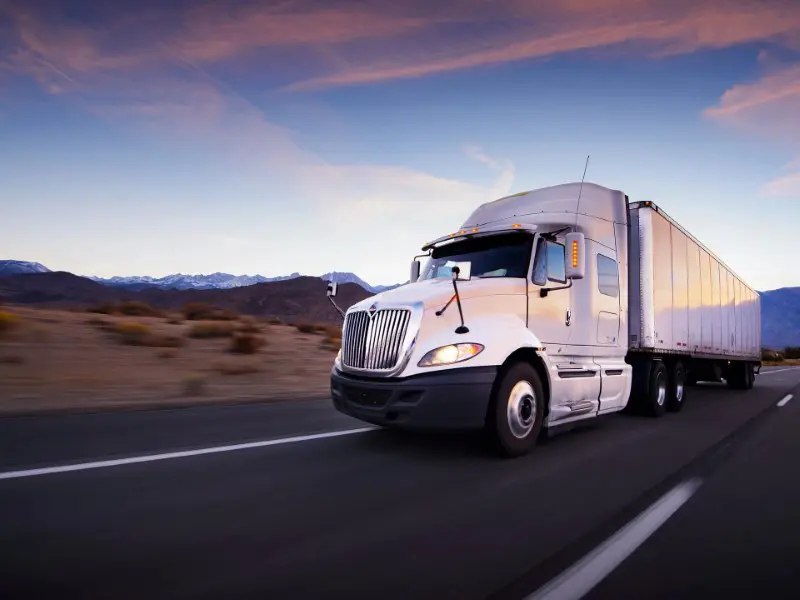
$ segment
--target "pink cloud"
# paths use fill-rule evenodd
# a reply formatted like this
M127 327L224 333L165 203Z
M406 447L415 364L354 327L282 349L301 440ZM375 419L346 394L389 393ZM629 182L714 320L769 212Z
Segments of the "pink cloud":
M549 5L515 1L489 4L495 9L494 18L514 16L498 35L492 27L460 38L443 37L421 47L407 46L404 52L374 52L354 58L344 68L296 82L285 89L296 91L414 78L442 73L586 50L607 49L626 43L636 44L642 53L658 56L690 53L706 49L714 49L761 41L788 43L800 33L800 6L781 2L762 3L736 2L705 2L700 9L687 2L660 2L649 0L577 0Z
M578 51L606 49L626 43L638 46L635 51L659 56L768 40L791 45L800 30L800 4L787 0L708 0L700 4L686 0L562 0L547 3L524 0L461 0L457 2L427 3L417 0L392 4L376 0L355 4L308 3L301 0L272 5L217 2L182 12L132 12L96 27L57 21L51 16L36 15L19 2L11 13L19 48L9 59L18 69L32 74L44 84L55 79L61 89L88 72L157 68L177 59L205 65L251 56L268 69L281 49L291 48L295 52L316 55L316 72L305 73L286 89L306 90L410 78Z
M724 93L717 105L706 110L705 116L730 126L782 142L793 152L800 152L800 63L776 67L757 81L735 85ZM764 195L800 198L800 156L785 167L789 174L781 176L766 184L761 191Z
M770 196L785 197L800 198L800 172L796 172L776 179L768 183L763 187L762 192L765 195Z
M800 146L800 63L780 68L754 82L736 85L725 92L717 105L706 110L705 115L710 118L741 128L768 136L786 140L791 144Z

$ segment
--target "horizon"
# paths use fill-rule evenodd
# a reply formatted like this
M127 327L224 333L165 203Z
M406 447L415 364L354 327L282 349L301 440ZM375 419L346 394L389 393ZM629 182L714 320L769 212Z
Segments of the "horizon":
M0 227L3 253L59 271L104 278L229 273L275 277L293 273L352 272L373 286L407 281L408 265L425 241L453 231L481 203L520 191L580 180L587 154L591 156L585 181L625 191L633 200L653 200L758 291L800 286L800 274L767 257L800 253L795 227L800 218L800 4L791 0L711 0L699 8L686 0L577 0L534 3L511 0L447 2L429 5L413 0L391 4L376 0L355 3L222 1L203 5L187 0L110 6L97 0L10 0L0 6L0 166L0 197L9 198ZM756 250L748 242L755 237L777 248Z

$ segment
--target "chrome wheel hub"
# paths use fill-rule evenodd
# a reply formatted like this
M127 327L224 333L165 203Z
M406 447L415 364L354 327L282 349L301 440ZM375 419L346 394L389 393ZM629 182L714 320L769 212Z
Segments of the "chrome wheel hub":
M663 405L666 399L667 392L666 391L666 378L662 376L658 378L657 387L657 402L659 406Z
M507 418L510 430L515 437L520 439L526 437L531 431L536 420L536 400L535 393L530 383L526 381L519 381L514 386L509 395L507 406Z

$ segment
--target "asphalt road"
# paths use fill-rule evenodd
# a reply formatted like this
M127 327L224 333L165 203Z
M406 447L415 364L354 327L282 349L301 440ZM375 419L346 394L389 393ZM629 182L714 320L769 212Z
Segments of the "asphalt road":
M657 420L619 414L545 442L529 457L511 461L494 458L472 437L400 435L377 430L320 438L317 434L365 427L320 401L91 415L0 419L0 598L303 598L320 596L358 598L522 598L557 584L574 596L597 565L611 574L589 585L587 598L703 598L735 592L736 597L800 598L800 542L800 485L795 474L800 459L800 370L764 370L748 393L711 385L694 388L683 412ZM640 533L665 511L659 500L688 484L695 486L652 535ZM778 408L777 403L789 393L799 396ZM294 436L290 443L257 443ZM84 465L77 470L57 472L64 465ZM86 468L89 461L117 461Z

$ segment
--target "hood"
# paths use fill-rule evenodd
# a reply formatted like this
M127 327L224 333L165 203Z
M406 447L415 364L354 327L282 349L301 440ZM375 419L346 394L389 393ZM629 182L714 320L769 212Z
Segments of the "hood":
M378 307L383 302L395 304L409 304L417 302L422 302L425 308L438 307L444 306L454 293L452 279L431 279L408 284L372 296L356 304L353 308L366 309L373 303L378 303ZM471 298L495 295L524 295L526 291L526 280L516 278L498 278L473 279L468 281L459 281L457 285L462 302Z

